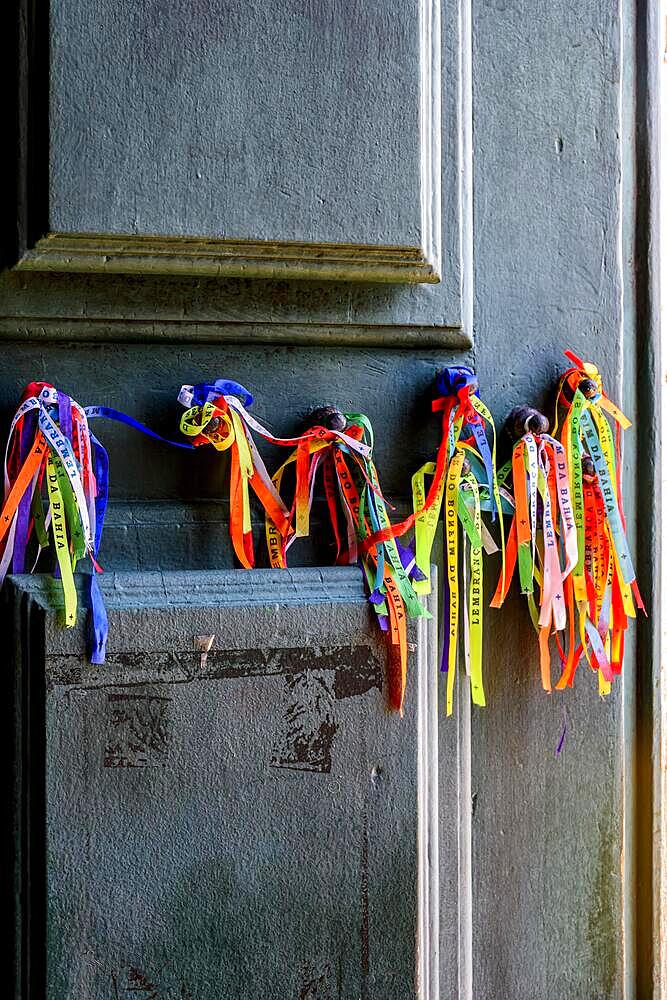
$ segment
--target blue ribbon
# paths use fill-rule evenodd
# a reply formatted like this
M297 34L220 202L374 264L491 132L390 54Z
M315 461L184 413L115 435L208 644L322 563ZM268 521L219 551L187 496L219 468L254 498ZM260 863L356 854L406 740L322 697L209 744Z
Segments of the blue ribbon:
M108 631L108 618L96 571L93 567L89 588L91 613L88 622L89 659L91 663L100 665L105 662ZM109 462L106 450L91 432L90 438L93 449L94 472L97 486L97 496L95 501L96 519L96 526L94 544L94 554L96 558L100 546L108 500L109 474Z
M124 424L140 431L155 440L180 448L190 450L194 448L193 444L174 441L162 437L140 422L116 409L104 406L91 406L83 408L88 419L102 418L111 419Z
M199 405L204 405L208 400L209 394L226 395L234 395L240 398L245 407L249 407L253 401L253 395L239 383L233 380L218 379L213 383L199 383L193 386L193 402Z
M106 655L106 645L108 634L108 617L96 573L93 567L89 590L90 599L89 636L90 663L103 665ZM96 521L94 544L94 556L97 557L101 541L109 494L109 464L108 453L97 438L90 431L90 438L93 449L94 472L97 486L97 496L95 501ZM177 447L190 450L194 447L191 443L176 442L162 437L140 422L116 409L104 406L89 406L84 409L87 419L103 418L115 420L145 434L152 439Z
M95 500L96 526L94 544L94 555L97 556L101 540L108 499L109 475L109 464L108 453L96 437L90 431L90 439L94 449L93 458L95 479L97 486L97 496Z
M475 373L469 366L450 366L441 370L436 376L436 387L440 395L445 396L457 395L463 389L468 386L474 387L473 390L476 394L478 387L478 381Z
M470 422L470 426L483 461L485 470L490 501L491 520L495 522L496 516L496 504L493 489L493 464L491 452L483 425L480 418L479 422Z
M449 661L450 633L449 635L449 616L448 612L450 597L450 591L448 574L445 570L442 575L442 588L443 592L442 601L442 646L440 668L441 673L448 673ZM447 543L446 532L443 531L443 562L446 567L447 561Z
M92 664L100 665L105 662L106 654L106 645L108 634L108 618L102 594L99 587L97 573L93 572L90 578L90 591L91 613L88 621L89 659Z

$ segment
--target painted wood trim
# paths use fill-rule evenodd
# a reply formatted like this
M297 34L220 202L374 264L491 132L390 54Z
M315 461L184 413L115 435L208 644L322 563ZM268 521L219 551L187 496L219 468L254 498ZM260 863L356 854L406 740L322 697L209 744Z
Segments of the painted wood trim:
M420 167L422 246L425 260L431 262L438 281L441 274L442 236L442 169L441 165L442 121L442 83L441 74L442 52L441 19L441 0L421 0L419 9L420 23L420 120L421 146Z
M158 319L154 321L111 316L105 317L0 316L0 341L59 341L83 343L110 341L133 343L179 343L282 344L309 346L328 346L427 349L450 349L464 350L472 346L472 340L467 330L456 327L405 325L388 326L383 324L259 323L222 321Z
M16 266L20 270L114 274L157 274L187 276L301 279L403 283L438 283L441 279L436 262L426 258L421 248L344 244L329 244L130 235L49 233L24 254Z
M310 604L358 604L365 608L367 601L361 569L355 566L343 567L302 567L277 571L272 569L204 571L198 570L127 572L104 573L100 578L100 586L108 610L168 607L243 607L273 605L288 606ZM62 587L49 574L13 575L7 582L8 591L29 595L29 599L48 613L62 609ZM76 574L76 580L80 595L85 596L85 574Z
M418 1000L440 1000L440 852L438 761L438 694L437 629L434 624L437 620L437 569L431 567L432 592L427 601L427 606L433 617L430 621L424 618L418 620L417 672L418 766L418 905L417 994Z
M665 696L665 659L667 636L664 605L667 570L665 559L665 468L662 444L666 419L664 336L661 326L660 247L660 65L664 40L663 5L625 0L621 5L622 68L619 119L621 146L621 230L623 298L623 351L619 362L624 408L634 415L634 426L625 439L623 468L630 542L636 554L636 573L649 617L639 615L629 637L623 680L623 917L624 996L664 1000L667 995L667 700Z

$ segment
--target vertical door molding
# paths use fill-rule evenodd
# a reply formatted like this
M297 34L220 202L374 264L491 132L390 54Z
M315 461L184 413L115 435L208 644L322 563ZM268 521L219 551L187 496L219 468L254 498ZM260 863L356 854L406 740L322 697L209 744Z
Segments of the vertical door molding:
M660 77L664 43L664 5L642 2L635 4L624 1L621 5L623 50L619 117L622 163L622 223L623 335L622 380L624 406L634 417L634 428L625 436L624 486L627 499L629 531L637 558L636 573L649 618L640 615L630 635L623 680L624 792L624 985L626 997L667 998L667 876L667 706L665 699L666 628L665 609L665 519L666 509L664 449L665 418L665 380L664 319L661 325L660 250L660 185Z

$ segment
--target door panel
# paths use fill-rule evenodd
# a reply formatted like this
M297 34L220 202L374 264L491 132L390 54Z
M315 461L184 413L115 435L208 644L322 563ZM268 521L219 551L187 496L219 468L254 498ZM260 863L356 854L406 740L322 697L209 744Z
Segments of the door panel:
M217 3L192 11L191 5L149 5L127 1L110 16L107 5L94 2L83 11L67 1L18 2L19 16L7 12L7 61L15 61L17 45L26 72L11 81L20 113L15 130L21 199L8 207L4 253L20 270L3 278L6 326L79 336L82 296L90 329L146 328L145 302L171 294L173 307L162 315L179 337L360 343L389 337L398 343L467 344L471 331L463 329L469 304L466 225L470 212L469 99L469 15L465 0L413 0L408 4L337 4L322 0L310 5ZM58 302L43 271L71 273ZM153 284L155 275L169 274L182 280ZM111 283L87 279L90 273L106 275Z
M24 972L16 994L93 1000L147 993L159 997L364 997L385 1000L438 996L438 979L456 980L458 950L439 948L439 858L449 874L458 868L458 782L438 788L437 704L435 618L410 631L415 654L409 687L410 706L403 719L386 708L386 646L378 634L356 568L292 570L292 594L285 593L282 572L113 574L103 580L111 627L107 662L94 670L85 660L85 629L61 630L57 591L51 578L16 577L5 607L16 623L15 698L6 700L4 710L18 720L18 751L10 765L17 780L19 845L15 877L25 904L13 915ZM197 648L200 635L212 639L205 657ZM439 836L438 798L448 820ZM27 858L38 862L29 875Z
M420 66L422 62L419 3L301 4L297 2L232 4L217 0L193 10L191 3L121 3L110 21L104 3L89 4L83 14L73 0L59 0L51 6L51 227L58 232L183 236L253 240L421 246Z

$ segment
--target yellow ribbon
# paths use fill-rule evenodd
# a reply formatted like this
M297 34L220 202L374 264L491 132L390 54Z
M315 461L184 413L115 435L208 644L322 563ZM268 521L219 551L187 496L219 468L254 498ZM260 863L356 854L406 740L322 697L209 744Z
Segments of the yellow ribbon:
M47 462L47 482L52 528L58 563L60 570L64 597L65 617L65 627L71 628L76 624L77 598L67 537L65 508L54 462L49 455Z
M457 448L450 462L446 477L445 496L445 528L447 573L449 592L449 635L446 703L446 713L449 717L453 711L453 696L456 672L458 645L459 600L458 571L458 498L462 467L465 456L463 449Z
M483 684L482 665L483 604L483 563L481 537L481 510L478 484L471 472L462 476L463 481L468 485L473 497L473 521L479 540L471 540L470 549L470 586L468 596L469 642L471 690L473 703L480 706L486 706Z
M430 565L430 559L434 538L437 528L445 487L445 476L443 476L434 501L430 508L417 516L415 520L415 563L426 579L413 581L413 589L418 594L431 594ZM412 478L413 511L422 510L426 500L425 475L434 475L436 468L435 462L428 462L415 472Z

